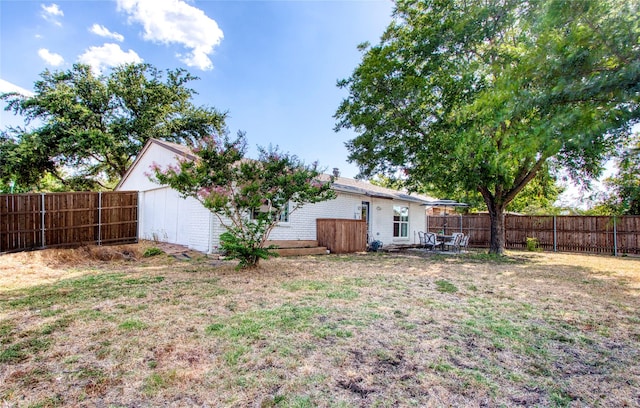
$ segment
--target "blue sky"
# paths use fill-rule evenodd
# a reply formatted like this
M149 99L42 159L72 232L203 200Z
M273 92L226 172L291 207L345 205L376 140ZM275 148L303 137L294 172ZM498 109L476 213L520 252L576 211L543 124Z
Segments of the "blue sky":
M333 115L346 91L336 88L336 81L349 76L360 60L359 43L366 41L376 44L391 19L393 2L385 0L350 1L229 1L140 0L42 2L18 0L1 0L0 5L0 93L20 88L30 92L43 70L67 70L76 62L90 63L96 71L107 72L110 66L128 62L147 62L160 69L184 68L201 79L191 84L199 94L195 99L195 104L211 106L229 113L228 125L231 132L246 131L251 155L255 155L255 146L278 145L282 150L295 154L309 164L317 159L324 168L340 167L343 176L354 177L357 172L356 166L346 162L348 153L344 143L355 135L347 131L335 132ZM2 111L0 115L0 127L23 124L21 119Z
M44 2L27 0L0 0L0 93L22 89L29 93L43 70L67 70L76 62L88 63L105 73L110 66L128 62L147 62L162 70L184 68L201 79L190 84L199 94L195 100L195 104L211 106L229 113L228 125L231 132L246 131L252 158L256 155L256 146L276 145L310 163L317 160L327 171L338 166L343 176L356 177L358 167L347 162L348 152L344 143L356 135L349 131L334 132L334 113L347 91L336 88L336 81L349 76L362 57L356 46L365 41L376 43L391 20L393 4L390 0L283 1L101 0ZM589 193L569 184L569 189L560 199L565 205L583 205ZM22 119L0 110L0 129L10 125L22 125Z

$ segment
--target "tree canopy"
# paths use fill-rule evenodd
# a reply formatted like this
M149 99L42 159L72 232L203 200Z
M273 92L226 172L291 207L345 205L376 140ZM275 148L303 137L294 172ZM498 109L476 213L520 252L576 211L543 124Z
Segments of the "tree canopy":
M255 160L245 158L247 144L243 133L239 133L236 139L214 136L200 140L193 150L197 160L183 160L178 165L165 168L154 167L152 179L163 185L168 185L185 197L193 197L215 214L227 231L221 235L221 244L228 257L240 260L239 267L248 268L257 266L260 260L274 255L265 245L271 231L283 218L291 215L305 204L321 202L336 197L331 187L333 179L321 180L317 162L307 166L295 156L281 152L276 148L259 148L259 158Z
M607 191L604 198L600 204L600 209L608 213L623 215L640 215L640 134L636 133L633 142L622 151L616 161L618 173L604 181Z
M575 179L584 182L601 173L602 162L629 133L629 128L640 116L638 107L640 90L639 4L634 0L575 1L555 0L399 0L396 5L394 19L376 46L362 44L363 60L349 78L339 81L338 85L350 92L336 111L337 129L352 128L358 135L347 143L351 160L359 165L362 176L402 171L410 188L447 196L462 191L477 191L483 196L492 220L491 253L504 252L504 210L541 171L563 168Z
M10 93L0 96L7 104L5 109L25 117L26 127L4 129L0 138L0 180L6 184L12 179L23 189L38 189L47 173L58 180L64 189L75 190L113 187L128 168L137 154L150 137L179 143L192 144L212 133L223 130L226 115L212 108L195 106L192 101L195 91L188 86L196 77L181 69L161 71L148 64L131 64L115 68L107 75L95 75L89 66L78 64L71 69L61 72L44 71L36 84L33 97Z

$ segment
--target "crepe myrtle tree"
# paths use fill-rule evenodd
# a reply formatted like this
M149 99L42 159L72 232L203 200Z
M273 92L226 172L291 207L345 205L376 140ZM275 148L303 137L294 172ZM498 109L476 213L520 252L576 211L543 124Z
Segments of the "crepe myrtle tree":
M235 139L224 136L212 136L201 140L193 150L195 160L181 159L178 164L162 168L154 163L150 178L158 183L167 185L178 191L182 197L194 197L217 217L226 230L221 236L221 246L228 259L239 259L238 268L256 268L260 260L276 255L272 246L265 246L270 233L284 214L291 214L306 204L319 202L335 198L335 192L330 188L334 178L320 180L321 173L316 162L307 166L295 156L280 152L277 147L258 148L259 156L257 160L245 158L247 147L245 136L240 131Z

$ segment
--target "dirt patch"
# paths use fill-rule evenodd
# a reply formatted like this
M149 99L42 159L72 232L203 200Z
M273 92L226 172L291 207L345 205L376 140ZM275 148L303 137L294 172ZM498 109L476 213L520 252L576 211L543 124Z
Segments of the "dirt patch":
M114 263L129 262L134 262L140 259L145 246L141 244L134 245L112 246L86 246L70 249L48 249L0 255L0 291L13 289L54 282L58 280L80 275L80 269L89 267L93 265L102 265L106 261Z

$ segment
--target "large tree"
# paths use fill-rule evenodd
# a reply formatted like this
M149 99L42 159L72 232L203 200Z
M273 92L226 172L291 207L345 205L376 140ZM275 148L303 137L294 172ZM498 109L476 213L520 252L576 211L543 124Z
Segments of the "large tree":
M377 46L362 45L363 60L350 77L337 83L350 93L337 110L337 129L352 128L358 135L347 144L351 159L360 166L361 175L404 172L411 187L444 195L462 191L477 191L482 195L491 217L491 253L504 253L504 209L541 170L564 167L574 179L585 181L600 173L603 160L629 132L629 128L639 117L640 65L638 0L572 1L556 0L423 0L397 2L393 20Z
M14 93L3 94L1 98L7 103L6 109L25 117L27 127L5 129L0 140L0 180L14 179L22 188L36 188L44 176L49 174L58 179L67 190L106 188L113 186L125 172L146 141L152 137L174 142L192 144L211 133L221 131L224 127L225 114L211 108L195 106L192 101L195 92L188 84L198 78L180 69L163 72L147 64L131 64L115 68L107 75L96 75L89 66L79 64L64 72L44 71L35 85L35 95L25 96Z

